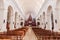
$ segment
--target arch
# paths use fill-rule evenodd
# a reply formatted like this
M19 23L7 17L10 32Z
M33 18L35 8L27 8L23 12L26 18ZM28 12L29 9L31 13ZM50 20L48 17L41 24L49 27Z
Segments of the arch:
M8 6L8 10L7 17L7 28L6 26L7 30L8 32L10 30L10 26L11 18L13 12L13 8L10 6Z
M47 10L47 14L48 13L52 11L52 7L53 6L49 5Z
M54 28L53 16L53 10L51 5L49 5L47 9L47 18L48 24L47 25L49 26L47 26L49 30L53 30Z
M43 21L44 29L46 29L45 22L45 12L43 12Z
M8 22L13 12L13 9L10 5L8 8L7 19Z
M45 12L43 12L43 19L45 19Z

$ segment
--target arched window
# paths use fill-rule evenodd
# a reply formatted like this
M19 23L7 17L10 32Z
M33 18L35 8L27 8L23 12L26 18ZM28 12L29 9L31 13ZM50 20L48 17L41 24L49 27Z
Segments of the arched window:
M44 28L45 29L46 28L45 21L45 12L43 12L43 20L44 24L43 22Z
M15 21L14 28L16 28L16 24L17 18L17 12L15 12Z
M45 21L45 12L43 12L43 18Z
M7 27L6 25L7 30L8 32L10 28L11 16L13 12L13 8L10 6L8 6L8 10L7 17Z

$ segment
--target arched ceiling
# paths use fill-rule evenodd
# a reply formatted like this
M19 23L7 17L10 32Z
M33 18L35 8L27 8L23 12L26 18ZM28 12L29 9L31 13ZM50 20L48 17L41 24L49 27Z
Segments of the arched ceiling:
M39 10L44 2L44 0L16 0L17 3L21 8L26 18L31 14L33 18L37 15Z

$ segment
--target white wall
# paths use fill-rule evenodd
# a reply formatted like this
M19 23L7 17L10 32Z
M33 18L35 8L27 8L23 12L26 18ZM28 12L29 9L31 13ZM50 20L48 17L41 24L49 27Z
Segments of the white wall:
M10 29L11 30L16 29L14 27L14 23L12 22L15 22L15 13L17 10L18 14L19 15L23 16L21 15L21 11L22 10L18 9L18 5L17 7L13 0L0 0L0 32L2 32L7 31L6 26L7 22L7 18L8 8L10 5L13 9L13 12L11 16ZM20 27L22 26L18 26L16 27ZM5 19L5 24L4 22ZM22 16L22 18L23 18L23 17ZM18 17L18 19L19 19L19 18Z
M48 7L50 5L52 6L52 11L53 11L53 19L54 19L54 30L56 33L57 31L60 32L59 29L60 29L59 25L60 26L60 21L59 21L59 13L60 13L60 10L59 11L58 10L56 10L56 7L57 5L56 5L57 0L46 0L45 3L42 6L40 10L40 11L36 19L38 19L38 17L43 14L44 11L46 15L45 17L46 19L45 19L45 22L48 22L49 23L49 25L48 24L46 25L46 30L52 30L51 19L49 18L49 19L47 19L48 18L47 16L47 9L48 9ZM57 24L55 23L55 19L57 19ZM42 27L42 25L40 25ZM59 4L58 5L60 6ZM59 2L60 3L60 2ZM59 8L58 9L59 9ZM56 11L57 11L57 12ZM58 14L57 13L58 13ZM49 20L49 21L48 20ZM43 23L43 22L42 22Z

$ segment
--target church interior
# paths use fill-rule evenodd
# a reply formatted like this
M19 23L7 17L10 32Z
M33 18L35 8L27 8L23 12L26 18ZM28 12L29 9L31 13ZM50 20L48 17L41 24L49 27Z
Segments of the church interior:
M60 40L60 0L0 0L0 40Z

